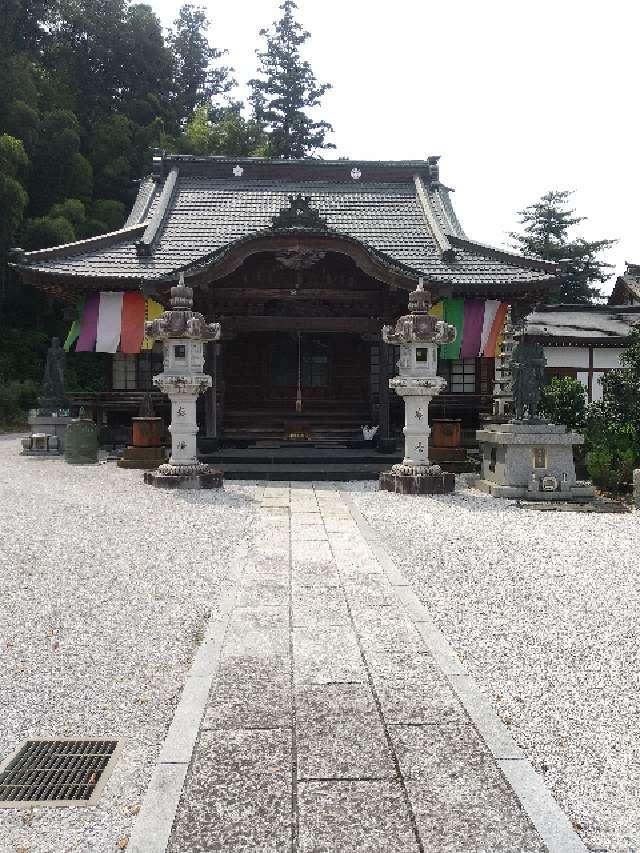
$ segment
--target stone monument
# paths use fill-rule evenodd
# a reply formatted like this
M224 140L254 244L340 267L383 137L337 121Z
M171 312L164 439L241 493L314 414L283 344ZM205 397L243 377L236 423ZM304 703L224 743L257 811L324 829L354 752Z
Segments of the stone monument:
M522 333L511 356L511 372L514 416L506 423L488 424L476 433L482 455L482 475L473 485L496 497L523 498L530 500L589 501L595 493L589 483L577 483L573 455L573 446L582 444L585 440L580 434L570 431L563 425L551 424L537 417L541 388L545 380L544 370L546 362L542 344L528 340Z
M196 416L196 401L199 395L212 385L212 378L204 372L204 342L220 340L220 324L206 324L203 315L193 311L193 290L184 286L184 277L181 273L179 284L171 288L171 308L159 318L145 323L145 336L163 341L164 351L163 372L153 378L154 383L169 397L171 404L171 455L168 463L161 464L156 471L144 473L144 483L158 487L184 489L214 489L223 486L222 472L198 461L196 450L196 438L198 431Z
M429 315L431 300L420 279L417 290L411 293L409 299L409 314L399 318L393 330L387 326L382 329L384 343L400 346L399 374L389 380L389 387L403 398L405 410L405 445L403 462L380 474L380 489L406 494L435 494L453 492L455 487L455 475L442 472L439 466L429 463L429 438L430 434L428 411L430 400L446 387L446 381L437 375L438 345L452 342L456 335L455 327Z
M117 462L118 467L122 468L143 469L155 469L166 461L166 455L161 443L162 439L163 419L155 415L151 394L145 394L137 417L132 417L132 444L125 449L122 456Z
M98 432L97 427L93 420L86 417L84 409L81 407L78 418L71 419L66 428L65 435L64 457L67 464L96 464L98 460Z
M64 386L64 367L65 353L58 338L54 337L48 350L43 378L37 408L29 411L28 420L32 433L29 437L21 440L21 454L26 455L43 457L60 455L64 449L64 439L66 427L71 421L69 405Z

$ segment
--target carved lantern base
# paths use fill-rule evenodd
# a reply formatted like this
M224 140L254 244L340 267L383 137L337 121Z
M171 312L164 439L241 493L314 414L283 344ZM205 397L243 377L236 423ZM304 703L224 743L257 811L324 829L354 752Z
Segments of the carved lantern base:
M451 473L417 473L413 474L399 473L392 470L380 474L379 481L380 489L400 494L423 495L448 494L455 491L455 475Z
M188 470L189 466L174 466L167 464L161 465L158 470L145 472L144 477L144 483L152 486L169 489L187 490L216 489L224 488L224 477L222 471L203 464L197 463ZM178 467L182 470L177 471Z

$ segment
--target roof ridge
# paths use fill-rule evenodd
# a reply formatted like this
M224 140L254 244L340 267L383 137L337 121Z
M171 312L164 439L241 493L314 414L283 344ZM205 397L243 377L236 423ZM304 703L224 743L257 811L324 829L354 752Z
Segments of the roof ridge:
M435 241L442 259L446 263L454 263L458 258L433 209L422 179L419 175L414 175L414 181L419 206Z
M143 235L136 245L136 251L138 256L143 258L151 255L155 243L173 198L179 174L179 168L173 167L166 178L160 196L156 209L152 218L146 225Z
M453 246L488 256L518 266L530 269L531 268L560 275L562 271L559 265L553 262L514 253L482 243L451 234L447 236Z
M133 237L143 232L146 226L143 222L135 225L76 241L52 247L27 252L20 248L11 249L12 266L21 266L24 261L28 261L53 258L61 256L65 257L77 255L93 249L105 247L117 242L122 238Z

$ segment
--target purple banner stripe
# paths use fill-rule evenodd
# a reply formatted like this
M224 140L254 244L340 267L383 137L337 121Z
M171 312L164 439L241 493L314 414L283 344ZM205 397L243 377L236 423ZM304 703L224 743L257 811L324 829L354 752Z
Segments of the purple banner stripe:
M465 299L464 306L464 319L463 336L460 355L461 358L470 358L477 357L480 352L480 348L484 316L485 304L484 300L469 299Z
M76 352L88 352L93 351L96 342L98 321L99 305L99 292L95 291L90 293L85 302L80 333L76 347Z

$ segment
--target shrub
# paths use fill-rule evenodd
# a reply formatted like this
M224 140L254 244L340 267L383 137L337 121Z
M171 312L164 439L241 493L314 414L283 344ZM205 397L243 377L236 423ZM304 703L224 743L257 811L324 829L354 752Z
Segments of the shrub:
M540 413L553 423L566 425L569 429L581 431L584 427L586 407L584 389L580 382L569 377L563 378L554 378L551 383L541 388Z
M13 380L9 382L0 383L0 429L13 429L26 425L26 412L35 406L39 389L36 383L30 380L20 381Z
M590 477L597 486L609 490L619 490L626 487L632 482L633 470L640 465L640 445L634 424L611 418L611 413L606 403L595 403L589 408L586 422L586 466Z

